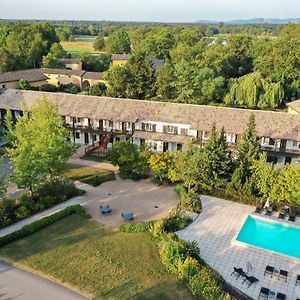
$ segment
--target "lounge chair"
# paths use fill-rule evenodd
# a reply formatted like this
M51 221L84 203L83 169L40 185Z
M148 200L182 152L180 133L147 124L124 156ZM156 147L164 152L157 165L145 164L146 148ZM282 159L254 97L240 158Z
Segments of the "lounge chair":
M263 209L263 205L262 204L258 204L260 205L257 205L255 212L257 213L261 213Z
M297 275L297 277L295 285L296 285L300 284L300 275Z
M248 288L253 284L259 281L256 277L252 276L247 276L246 274L246 279L241 283L244 284L246 282L248 284L247 288Z
M269 216L271 216L273 211L273 206L269 206L266 211L266 215Z
M286 209L282 208L279 213L278 218L284 220L286 216Z
M285 300L286 299L286 295L281 293L277 293L276 298L276 300Z
M236 276L236 280L237 279L241 276L245 278L247 276L245 272L244 272L242 268L237 268L236 267L232 268L235 270L231 273L231 277L233 274Z
M290 212L288 221L295 222L296 218L296 211L294 209L290 209Z
M282 278L286 280L284 281L287 282L288 272L289 271L284 270L280 270L279 274L278 275L278 280Z
M262 287L261 288L258 299L268 299L270 290L268 288Z
M272 278L274 271L274 267L270 266L266 266L265 272L264 273L264 277L266 274L271 276L271 278Z

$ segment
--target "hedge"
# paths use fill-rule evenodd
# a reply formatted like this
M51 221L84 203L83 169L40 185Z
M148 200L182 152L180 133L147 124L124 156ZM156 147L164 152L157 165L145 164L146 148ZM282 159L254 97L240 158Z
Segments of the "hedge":
M82 182L91 185L95 187L98 186L103 183L109 181L115 180L115 173L113 172L109 172L101 174L96 174L85 177L79 180Z
M75 205L67 207L66 208L58 212L43 218L39 220L35 221L30 224L26 225L19 230L16 231L2 237L0 237L0 247L24 237L25 237L38 231L45 227L73 214L77 214L85 218L90 218L90 217L80 205Z

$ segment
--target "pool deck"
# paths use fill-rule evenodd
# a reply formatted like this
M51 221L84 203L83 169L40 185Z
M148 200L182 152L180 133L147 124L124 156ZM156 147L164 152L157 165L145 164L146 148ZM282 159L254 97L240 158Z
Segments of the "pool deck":
M253 299L258 299L259 291L262 286L274 291L286 294L288 300L296 300L295 289L296 276L300 273L300 259L290 257L235 241L237 236L249 214L253 213L254 207L212 197L201 195L202 208L202 212L194 222L189 227L177 233L179 237L189 241L195 240L199 243L201 256L210 266L220 273L223 278L229 283ZM246 284L242 285L242 278L236 280L234 276L230 276L234 267L243 268L245 272L248 260L253 267L253 271L248 274L259 279L259 282L247 288ZM282 279L272 278L268 276L264 277L264 272L267 265L273 266L277 270L283 269L289 272L287 283ZM277 220L277 213L273 214L272 220ZM300 218L298 217L296 225L300 225ZM284 221L284 223L291 225L288 221Z

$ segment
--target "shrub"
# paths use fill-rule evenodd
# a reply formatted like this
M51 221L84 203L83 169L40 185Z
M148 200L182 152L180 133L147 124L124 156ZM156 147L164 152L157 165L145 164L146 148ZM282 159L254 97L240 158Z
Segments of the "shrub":
M152 223L150 227L150 231L153 237L156 238L163 234L165 225L165 220L163 219L159 220L158 220Z
M31 215L31 211L24 206L21 206L17 208L16 213L16 218L18 219L22 219L30 216Z
M120 226L120 231L123 232L145 232L149 231L150 225L150 223L148 222L143 222L145 223L140 223L132 224L134 223L128 224L124 224Z
M177 273L178 265L184 261L186 259L187 255L187 250L185 244L181 241L176 241L172 239L168 239L170 240L165 240L161 242L159 246L160 248L159 253L161 257L163 263L166 267L166 268L174 273Z
M164 221L164 230L167 232L177 232L175 231L181 230L187 227L192 221L192 219L188 217L184 217L174 216Z
M190 288L193 295L196 296L200 296L204 298L204 299L211 300L219 299L221 295L222 294L219 286L215 279L213 277L211 270L206 267L202 267L197 270L199 271L194 275L194 276L190 278L188 284Z
M36 232L41 229L59 220L76 213L77 214L85 218L89 218L90 217L80 205L75 205L65 208L65 209L51 215L43 218L30 224L26 225L22 228L5 236L1 237L0 238L0 247Z
M0 201L0 226L2 227L6 226L10 224L14 221L15 217L15 201L11 199L5 199L4 197L4 199Z
M191 189L186 195L181 197L180 200L180 205L181 209L192 212L196 213L200 213L201 211L201 203L198 195L195 191L194 189Z
M84 183L89 184L95 187L100 185L101 184L105 182L115 180L115 174L112 172L105 172L107 173L100 174L96 174L88 176L84 178L80 179L80 181Z
M199 264L196 259L194 259L189 256L185 259L185 261L184 262L180 262L178 266L178 274L181 279L186 282L189 282L190 278L194 277L199 271Z

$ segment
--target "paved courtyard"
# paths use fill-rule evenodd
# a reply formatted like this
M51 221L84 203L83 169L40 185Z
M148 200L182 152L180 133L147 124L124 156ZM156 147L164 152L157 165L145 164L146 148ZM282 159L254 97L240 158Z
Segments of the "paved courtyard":
M297 300L294 290L297 275L300 274L300 260L291 258L262 249L253 247L246 245L240 245L235 243L235 238L242 227L248 215L254 211L253 207L228 201L207 196L201 196L203 210L197 219L188 227L177 234L182 238L190 241L195 240L199 243L201 255L209 265L220 273L225 280L235 287L254 299L258 299L259 291L262 286L266 287L274 291L283 293L287 295L287 300ZM254 268L250 275L252 275L259 279L259 282L247 288L245 284L242 286L242 279L236 280L234 276L230 276L234 266L242 268L246 271L246 267L248 260ZM264 277L264 270L267 265L273 266L277 269L283 269L289 272L287 283L276 278Z

